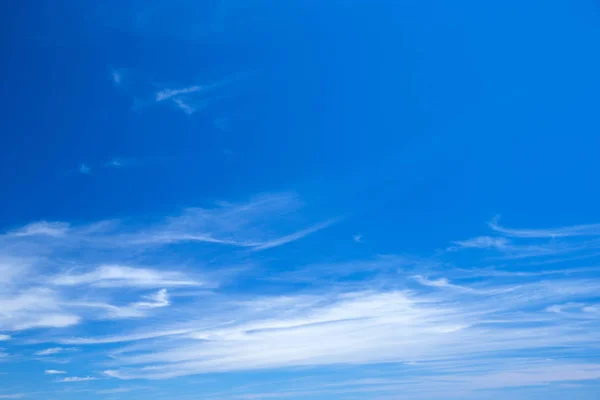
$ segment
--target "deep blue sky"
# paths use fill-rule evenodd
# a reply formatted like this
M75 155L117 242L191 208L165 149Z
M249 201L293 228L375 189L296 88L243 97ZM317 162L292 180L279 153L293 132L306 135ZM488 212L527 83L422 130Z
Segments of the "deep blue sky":
M71 399L92 396L115 399L146 398L250 398L395 399L400 391L410 398L441 399L452 393L461 398L597 398L600 363L597 347L600 312L598 293L600 130L600 3L593 1L340 1L194 0L21 1L4 2L0 10L2 97L0 101L0 231L0 338L0 398ZM161 376L149 375L144 367L158 367ZM147 331L170 334L148 338ZM69 378L93 378L69 383Z

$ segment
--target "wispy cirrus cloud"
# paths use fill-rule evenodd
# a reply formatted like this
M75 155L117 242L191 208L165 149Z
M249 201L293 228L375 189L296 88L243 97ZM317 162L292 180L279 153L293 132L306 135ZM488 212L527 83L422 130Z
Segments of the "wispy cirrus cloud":
M134 109L139 111L157 105L168 105L176 108L189 115L238 95L241 89L233 84L241 81L248 73L240 73L231 75L222 79L211 80L206 83L205 79L199 80L205 82L201 84L195 83L187 85L157 83L156 79L145 76L140 70L136 72L124 69L111 69L111 78L115 86L122 92L132 97L134 104Z
M137 333L132 333L120 335L100 337L61 338L56 341L66 344L83 345L87 345L110 344L132 342L140 341L159 338L163 338L173 336L182 336L192 332L195 330L187 328L189 329L185 329L156 331L152 331Z
M71 352L77 350L76 348L72 348L52 347L54 348L49 348L42 350L36 352L35 355L40 356L46 356L59 354L67 352Z
M98 380L99 378L88 376L84 377L67 377L59 380L56 382L69 383L74 383L91 381Z
M456 241L452 243L455 245L449 248L451 250L455 250L461 248L488 249L505 249L511 244L506 238L500 237L480 236L462 241Z
M260 299L239 303L239 308L228 313L238 321L214 328L197 331L146 346L138 345L129 353L126 349L113 356L113 363L121 368L105 371L109 376L125 379L141 378L160 379L192 374L273 368L349 364L429 362L434 367L439 360L460 360L469 357L484 361L489 353L510 355L516 351L529 352L563 346L584 348L593 340L587 327L574 325L569 321L544 317L546 306L558 300L592 297L600 287L594 280L563 280L552 282L488 283L474 287L452 284L446 279L427 279L419 277L419 283L437 290L424 292L415 290L375 291L366 284L364 292L341 292L335 295L317 295ZM524 306L532 310L524 314ZM371 338L366 344L364 337Z
M134 302L119 306L103 302L93 302L79 301L69 303L69 306L80 309L90 309L100 311L97 317L101 319L126 319L147 317L152 310L160 308L167 307L171 304L169 296L165 288L153 294L141 297L145 301Z
M183 95L195 93L208 89L201 86L195 85L193 86L186 87L179 89L163 89L156 93L156 101L158 102L166 100Z
M192 287L215 288L224 272L192 271L187 268L179 269L170 265L145 266L121 264L112 260L131 259L132 253L142 259L146 253L160 252L171 246L182 244L193 244L205 246L225 246L242 250L262 251L292 243L331 225L332 220L288 233L277 234L277 230L268 227L272 213L277 213L279 225L300 208L301 204L295 195L286 193L259 196L246 203L219 203L211 207L186 209L182 214L145 224L125 224L120 221L102 221L76 225L63 222L40 221L11 229L0 236L0 300L3 304L3 310L0 314L0 329L7 332L40 328L63 328L76 326L91 320L145 318L172 304L171 294L175 294L177 301L184 301L177 294L177 290ZM138 293L154 288L152 293Z
M51 370L46 370L43 372L47 375L56 375L67 374L67 372L62 370L57 370L49 369Z
M75 286L88 285L107 288L114 287L158 287L187 286L203 286L203 283L187 278L183 273L172 271L165 271L116 265L104 265L87 272L79 273L68 272L68 273L57 275L50 279L50 284L58 286Z
M54 222L40 221L33 223L29 224L15 230L9 232L8 234L16 237L39 236L43 236L58 237L63 236L68 233L69 228L69 224L61 222Z
M218 303L227 305L170 332L159 335L145 334L79 339L78 344L136 343L111 352L111 367L105 371L108 376L121 379L166 379L186 375L247 370L383 363L398 363L411 373L450 374L439 381L450 382L447 389L454 387L467 391L510 386L546 384L564 380L594 380L598 365L579 361L539 365L542 361L531 355L561 348L583 353L593 341L593 332L600 322L593 312L597 308L592 299L600 288L598 281L589 275L594 270L573 268L571 275L562 270L544 272L510 271L506 273L476 268L470 273L464 269L445 266L443 271L455 279L441 275L436 262L412 263L409 277L404 273L405 257L387 257L374 262L348 263L354 275L361 270L372 271L382 267L388 277L392 270L398 274L393 285L388 278L384 288L377 278L350 284L345 281L345 274L331 274L323 265L315 266L311 274L316 282L320 274L326 273L330 280L327 290L289 293L279 296L259 296L249 299L219 297ZM453 364L466 360L483 368L459 369ZM522 370L510 362L515 353L524 354ZM410 382L401 380L393 384L395 389L412 387ZM320 393L335 393L339 389L320 388ZM349 270L342 262L333 268ZM375 389L385 393L388 383ZM558 315L572 309L567 318ZM571 374L552 373L571 370ZM347 393L357 393L352 387ZM419 379L417 387L423 389Z
M67 327L74 325L80 322L80 316L65 310L60 306L61 298L59 294L47 288L30 288L21 291L17 294L0 293L0 302L2 305L2 311L0 314L0 328L7 330L22 330L34 328Z
M371 378L355 379L340 379L336 376L329 380L336 383L321 383L317 378L293 385L287 389L270 389L266 384L262 391L246 393L240 389L217 393L215 398L234 399L263 399L302 398L316 396L332 397L345 396L366 396L380 400L393 400L400 391L405 396L418 399L441 398L481 398L482 393L498 394L497 390L511 388L541 387L564 382L592 382L598 379L599 364L581 362L575 363L560 362L546 359L516 359L512 361L511 372L506 371L498 372L490 369L490 365L477 364L459 377L451 375L428 375L426 379L418 379L405 368L399 369L396 374L385 374ZM463 370L468 363L450 364L448 369Z
M230 98L234 95L223 90L234 81L232 78L212 83L204 86L196 85L174 89L162 89L157 92L154 99L157 104L165 103L173 105L188 115L192 115L197 111L207 108L211 105Z
M452 251L471 249L493 250L502 254L504 258L523 259L521 258L553 257L557 255L575 254L587 252L587 254L579 254L580 257L589 257L589 251L600 249L600 229L597 224L583 225L550 229L512 229L501 227L497 218L489 223L490 228L502 236L479 236L465 240L455 241L447 250ZM591 237L586 239L581 237Z
M489 224L491 229L503 235L522 238L557 238L583 236L600 236L600 224L593 224L570 226L554 228L540 229L518 229L506 228L500 225L499 224L499 217L495 217Z
M0 275L0 300L7 302L9 313L0 312L0 329L7 332L36 328L53 329L50 334L36 341L80 348L76 355L93 354L92 371L104 370L106 379L167 379L189 375L302 367L307 369L341 366L395 365L412 378L386 377L385 381L376 377L343 387L316 385L303 388L242 394L258 398L361 393L388 394L403 388L410 394L424 391L424 375L446 390L473 391L513 385L531 385L570 381L595 380L597 364L580 356L594 351L595 332L600 329L597 295L600 288L594 267L576 267L557 257L564 253L591 254L593 240L582 236L560 238L482 237L453 242L456 251L440 253L431 258L406 255L378 255L369 259L311 263L299 266L281 264L251 282L243 294L229 289L211 269L172 262L171 255L192 246L212 256L215 249L250 260L265 260L256 253L290 244L329 227L336 219L299 226L302 203L293 193L262 195L241 203L225 202L185 210L178 215L142 223L109 220L86 224L42 222L8 230L0 239L0 268L20 273ZM519 263L522 257L555 259L559 265L554 270L524 268ZM61 354L64 348L52 344L36 353L40 357ZM458 250L474 254L468 266L454 264L453 258L463 255ZM83 376L65 377L64 382L82 382L101 378L79 372ZM502 266L487 267L488 255L504 257ZM210 291L210 295L197 297L184 294L199 288ZM88 324L107 326L101 334L87 328ZM560 361L547 362L548 354L560 354ZM234 393L214 398L246 398ZM159 265L148 261L156 257L164 257ZM514 354L523 355L516 363Z
M144 297L145 301L134 303L134 307L143 309L144 308L156 308L165 307L170 304L169 296L166 289L162 289L157 292L153 294Z

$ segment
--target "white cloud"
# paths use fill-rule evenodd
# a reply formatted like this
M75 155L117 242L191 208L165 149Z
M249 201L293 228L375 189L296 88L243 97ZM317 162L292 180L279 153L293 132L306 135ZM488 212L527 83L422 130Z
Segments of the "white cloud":
M201 282L188 279L184 274L178 272L164 271L116 265L105 265L99 267L92 271L79 274L69 273L53 277L50 282L54 285L61 286L70 286L89 285L108 288L115 287L156 287L165 286L169 287L182 286L202 286Z
M23 227L8 233L9 235L17 237L40 236L61 237L68 233L69 228L69 224L61 222L54 222L40 221L33 223L29 224Z
M71 383L82 382L89 381L98 380L98 378L89 376L85 377L67 377L62 379L56 382Z
M117 306L102 302L74 302L70 303L71 306L77 308L85 308L105 311L105 314L98 315L98 319L119 319L142 318L148 316L151 310L168 306L171 304L166 289L163 289L151 295L143 296L146 301L131 303L125 306Z
M135 303L133 306L137 308L156 308L165 307L170 304L169 297L166 289L161 289L156 293L145 297L148 301Z
M0 394L0 399L20 399L26 397L26 395L24 394Z
M518 358L512 360L512 365L487 363L482 365L478 363L478 368L468 368L468 362L453 365L455 374L428 374L425 380L411 374L400 373L382 378L353 379L341 380L325 376L320 381L304 380L301 385L294 385L288 389L280 389L281 384L270 390L267 384L263 392L252 392L248 390L234 390L218 393L215 398L240 399L266 399L322 397L327 398L334 398L350 396L361 398L366 395L370 398L385 400L397 399L396 394L401 392L404 397L420 399L447 398L468 398L481 399L485 390L496 395L491 398L505 398L506 392L493 392L496 390L510 388L541 387L554 383L594 381L598 379L600 364L577 362L578 363L558 362L551 360ZM553 386L550 390L555 391L557 386ZM335 383L322 383L331 380ZM464 373L456 374L457 370Z
M568 243L553 239L550 243L527 243L521 236L479 237L454 244L461 248L493 249L505 255L501 271L487 267L486 261L474 258L456 268L449 259L457 254L447 251L429 260L400 256L379 256L366 260L335 261L296 266L294 254L281 260L257 256L256 252L292 243L335 223L335 219L313 225L301 219L302 202L293 194L264 195L241 203L218 203L208 207L187 209L179 215L148 223L103 222L80 225L40 222L0 235L0 329L4 332L33 328L54 328L30 332L33 342L94 347L83 350L94 367L102 367L109 376L125 379L159 379L203 373L319 366L397 363L416 375L425 370L435 384L464 388L473 387L492 388L504 379L507 385L534 382L561 382L561 376L585 380L594 378L597 366L576 360L593 346L600 326L596 296L600 288L595 268L575 268L570 260L556 270L524 269L516 257L533 256L553 257L558 253L577 251L585 255L596 243L569 237ZM544 354L558 348L570 363L511 365L515 354ZM209 272L233 261L235 265L259 265L236 276L231 286L225 273ZM49 346L35 353L39 356L57 355L69 349ZM199 287L212 289L200 298L184 294ZM65 378L64 383L100 379L87 376ZM399 388L412 386L406 379L397 383ZM103 332L102 336L85 337L91 332ZM567 364L573 366L572 373L565 373ZM93 319L97 325L83 325Z
M91 253L99 248L131 253L131 251L143 252L152 247L166 246L179 243L193 243L218 244L256 250L263 250L285 245L310 235L333 224L337 220L330 220L290 233L279 234L268 225L274 221L273 215L277 215L276 222L280 225L285 222L297 224L293 215L302 206L296 195L288 193L260 195L245 203L219 203L212 207L202 208L188 208L178 216L166 218L161 222L152 223L141 226L134 224L127 225L116 221L102 221L86 225L74 226L63 223L35 223L14 231L21 233L46 233L37 241L27 241L25 236L20 244L13 242L20 238L10 234L0 238L5 240L12 239L11 246L27 247L23 252L29 256L32 251L42 252L44 256L57 250L84 249ZM97 263L107 265L104 272L111 273L110 263Z
M9 335L4 334L0 334L0 341L7 341L12 339L13 338Z
M185 94L189 94L198 92L203 90L203 86L195 85L179 89L165 89L160 91L156 93L156 101L158 102L166 100L176 96L179 96Z
M45 288L33 288L26 289L14 294L4 294L0 293L0 304L2 304L2 309L0 312L0 329L11 330L22 330L34 328L57 328L71 326L80 322L80 317L72 313L65 312L61 306L61 299L59 295L53 291Z
M50 369L51 370L46 370L43 372L47 375L56 375L65 374L68 372L60 370L56 370Z
M54 355L66 352L70 352L76 350L75 348L71 348L53 347L54 348L49 348L36 352L35 355L42 356Z
M482 236L462 241L456 241L452 243L456 246L450 249L463 248L488 249L494 248L497 249L506 249L509 245L509 241L505 238L499 237Z
M175 89L169 88L165 88L156 92L152 101L155 103L163 103L168 101L168 104L173 104L178 108L187 114L190 115L200 109L203 109L217 102L230 98L234 95L235 91L227 90L227 87L237 79L233 77L229 77L222 80L213 82L205 85L192 85L185 87ZM248 74L238 74L238 77L242 75Z
M499 225L498 222L499 218L494 218L488 225L495 231L508 236L523 238L555 238L581 236L600 236L600 224L593 224L569 226L545 229L515 229L505 228Z
M137 346L132 353L120 352L114 361L122 368L107 370L108 375L124 379L137 378L158 379L200 373L303 366L397 362L407 362L416 360L457 359L484 355L488 352L517 351L540 349L553 346L586 344L591 340L590 331L554 321L549 325L526 326L529 320L534 321L538 316L523 314L520 310L523 304L543 303L548 299L571 297L579 284L567 289L562 283L551 288L555 293L551 296L541 292L536 285L518 288L477 293L477 301L466 303L452 297L453 290L439 298L396 291L374 293L362 292L312 298L264 299L263 303L271 306L266 310L260 306L257 310L255 301L241 314L229 314L240 321L224 327L193 332L180 340L171 339L157 348L155 344L150 347ZM436 286L449 287L447 281L426 281ZM585 289L586 294L598 289L598 285ZM460 296L470 296L470 291L461 291ZM493 321L495 328L485 327Z
M475 293L476 290L466 287L453 284L446 278L433 279L429 279L420 275L417 275L413 277L420 285L431 287L451 289L455 290Z
M191 329L181 329L177 330L173 330L163 331L159 330L155 331L115 336L80 338L76 338L60 339L59 342L64 344L81 345L112 344L117 343L132 342L153 339L174 336L183 336L194 331Z
M72 326L77 324L81 321L80 317L76 315L60 314L51 314L47 315L43 315L35 320L32 320L15 325L13 329L18 330L23 330L35 328L62 328Z
M173 101L175 105L185 113L188 115L192 115L196 110L196 108L190 105L183 99L179 98L175 98Z
M266 241L262 243L252 246L252 249L257 251L260 250L264 250L272 248L281 246L295 241L303 238L313 233L317 232L334 224L338 220L330 220L325 222L324 222L291 234L274 239Z
M503 236L481 236L462 241L454 241L452 246L447 249L453 251L460 249L480 249L495 250L503 254L502 257L506 259L512 259L553 257L558 255L583 253L587 251L600 249L600 238L594 238L587 240L581 240L581 236L600 236L599 225L584 225L558 228L554 229L526 229L522 230L508 229L500 227L495 219L489 224L492 229ZM578 258L595 256L593 254L578 254ZM562 260L543 260L544 263L553 262L558 262ZM504 236L509 236L514 240L509 240Z
M131 235L130 239L135 245L150 244L160 245L187 242L196 242L229 245L259 251L281 246L293 242L332 225L338 220L330 220L302 229L290 234L280 235L269 233L263 228L264 223L272 218L275 213L279 220L283 221L301 206L297 196L288 193L257 196L248 202L239 204L221 203L212 208L188 208L179 216L170 218L164 223L137 235Z

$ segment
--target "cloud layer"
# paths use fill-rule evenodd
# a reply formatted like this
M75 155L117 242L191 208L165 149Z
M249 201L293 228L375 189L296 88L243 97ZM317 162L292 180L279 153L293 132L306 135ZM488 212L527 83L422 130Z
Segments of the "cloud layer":
M449 391L466 394L478 391L600 379L600 364L585 355L595 354L600 321L598 268L572 261L593 259L599 239L594 224L552 229L518 229L501 227L495 219L490 224L490 231L467 239L450 240L448 249L428 258L405 255L376 255L371 258L309 264L279 263L277 268L261 272L262 253L317 234L337 222L336 218L302 222L303 204L295 194L281 193L258 196L244 203L224 202L201 208L190 208L175 216L143 222L109 220L82 224L40 221L9 229L0 238L0 303L0 340L11 343L23 335L38 347L28 353L40 362L64 362L93 354L90 368L55 382L92 385L97 381L142 379L152 381L202 374L303 368L307 369L366 366L393 366L401 372L358 376L354 379L310 382L296 388L288 384L284 390L214 393L215 398L277 398L366 393L381 396L401 390L409 394L430 393L429 384L435 384L438 392ZM66 375L72 368L46 368L44 375ZM131 388L119 387L105 393L127 393ZM194 262L184 261L186 254L193 255ZM225 266L213 262L225 256ZM345 231L344 241L354 245ZM228 285L245 290L229 290Z

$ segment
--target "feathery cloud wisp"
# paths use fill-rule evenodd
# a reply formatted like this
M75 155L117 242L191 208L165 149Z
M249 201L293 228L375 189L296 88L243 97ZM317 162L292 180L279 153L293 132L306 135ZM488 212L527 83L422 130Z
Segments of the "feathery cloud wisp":
M593 224L569 226L563 227L544 229L511 229L500 226L498 222L500 218L496 217L489 222L490 228L499 233L509 236L523 238L557 238L564 237L587 236L600 236L600 224Z
M35 355L42 356L54 355L66 352L70 352L76 350L75 348L71 348L53 347L54 348L49 348L36 352Z
M139 302L135 303L133 306L137 308L154 308L165 307L170 304L169 297L166 289L160 289L157 293L143 297L149 301Z
M39 236L59 237L63 236L67 234L69 230L69 224L61 222L53 222L41 221L26 225L16 230L9 232L8 234L16 237Z
M74 383L81 382L98 380L99 378L88 376L86 377L67 377L57 381L57 382L70 383Z
M499 237L482 236L462 241L453 241L454 246L449 249L465 248L484 249L505 249L509 245L509 241L505 238Z
M51 370L46 370L43 372L47 375L56 375L65 374L68 372L61 370L57 370L49 369Z
M158 102L166 100L176 96L179 96L185 94L189 94L198 92L203 90L203 86L195 85L193 86L187 87L179 89L165 89L160 91L156 93L156 101Z
M80 225L31 225L0 235L0 330L8 332L35 327L71 327L66 332L59 329L36 342L78 345L82 354L91 354L93 366L107 368L106 375L122 379L162 379L195 374L287 368L392 364L406 369L407 376L427 377L445 388L478 389L521 384L552 382L596 379L598 364L576 358L591 348L599 327L597 296L600 286L594 269L573 267L570 261L555 270L521 270L517 257L550 257L576 249L584 255L596 243L575 236L560 240L528 242L530 238L480 237L454 243L464 250L479 249L469 262L476 265L455 267L451 259L460 254L447 252L428 260L407 256L379 256L375 258L303 265L301 270L282 262L270 270L265 257L257 257L252 251L265 250L292 243L331 225L335 220L298 226L302 204L293 194L265 195L242 203L220 203L207 207L186 209L182 214L148 223L103 222ZM229 260L265 262L270 294L254 279L243 293L235 293L217 273L200 272L195 260L182 265L170 258L192 247L199 252L190 253L209 264L216 254ZM505 254L504 271L490 270L479 256L487 252ZM558 352L569 362L543 363L537 355ZM201 298L187 295L186 287L209 287L212 294ZM63 383L102 379L93 376L65 377ZM107 330L95 337L89 321L104 325ZM63 348L50 347L35 354L41 356L61 353ZM395 393L414 384L400 378L395 384ZM332 394L345 388L314 388ZM523 354L522 364L514 364L514 354ZM161 261L144 267L136 267L157 258ZM120 324L97 322L120 318ZM293 281L299 274L309 279Z
M61 286L69 286L90 285L100 287L156 287L165 286L169 287L174 286L202 286L203 283L187 279L182 273L147 269L115 265L105 265L88 272L77 274L68 273L56 276L49 281L54 285Z

